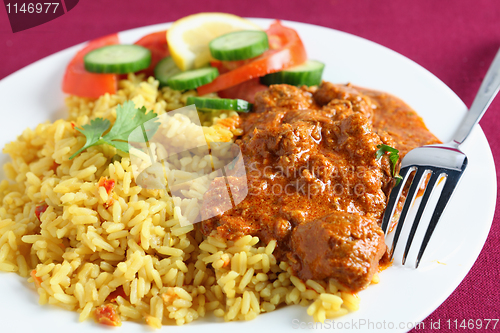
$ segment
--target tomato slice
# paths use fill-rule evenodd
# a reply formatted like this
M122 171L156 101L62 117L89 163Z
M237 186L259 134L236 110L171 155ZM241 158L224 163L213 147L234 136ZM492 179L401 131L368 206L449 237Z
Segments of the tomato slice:
M210 66L215 67L219 70L219 74L223 74L233 70L249 63L256 59L257 57L252 59L233 61L224 61L216 60L210 61Z
M255 94L260 91L264 90L268 88L268 86L261 84L259 77L254 79L248 80L244 82L234 86L218 92L219 97L223 98L238 99L242 99L254 104L255 98Z
M219 97L223 98L236 99L242 99L247 101L253 104L255 99L255 94L260 91L264 90L269 87L260 83L260 78L254 78L241 83L218 92ZM245 64L241 61L223 61L215 60L210 62L210 65L217 68L220 74L226 73ZM246 63L250 62L247 59Z
M154 76L154 69L157 63L162 59L170 54L168 48L166 36L167 30L152 33L143 37L134 44L139 45L149 49L152 55L151 63L149 67L141 72L146 74L148 76Z
M300 38L296 31L290 28L285 27L278 21L274 21L267 31L270 44L270 49L260 56L252 59L235 62L223 62L224 68L233 69L226 73L220 75L212 82L202 86L197 89L199 96L229 88L248 80L266 75L267 74L285 69L305 62L307 59L306 51Z
M85 70L83 59L87 53L95 49L103 46L117 44L120 42L117 34L112 34L94 40L89 42L88 45L78 52L68 65L63 80L62 89L64 93L70 94L83 97L96 98L107 93L112 94L116 93L117 89L118 76L114 74L105 74L91 73Z

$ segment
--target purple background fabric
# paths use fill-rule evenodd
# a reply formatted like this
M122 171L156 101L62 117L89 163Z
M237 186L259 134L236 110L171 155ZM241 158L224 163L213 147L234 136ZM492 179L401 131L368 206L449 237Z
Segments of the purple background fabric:
M45 24L13 34L9 24L5 7L0 7L0 79L46 56L81 42L118 31L159 23L168 22L196 12L221 11L247 17L277 18L315 24L339 30L363 37L392 49L420 64L446 83L469 107L488 67L500 46L500 3L496 0L455 0L379 1L364 0L350 1L329 0L287 1L269 0L235 1L193 0L188 2L179 0L124 0L118 1L102 0L98 1L81 1L70 12ZM497 245L500 241L500 216L497 210L487 242L477 261L465 279L449 298L433 313L427 318L426 322L441 320L500 318L500 252ZM497 178L499 173L498 161L500 157L500 99L498 97L480 123L491 146L497 165ZM473 229L474 221L470 221Z

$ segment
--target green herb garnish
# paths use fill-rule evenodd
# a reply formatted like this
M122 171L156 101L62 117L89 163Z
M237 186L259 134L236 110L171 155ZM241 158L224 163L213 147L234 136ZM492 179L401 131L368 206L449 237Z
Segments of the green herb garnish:
M392 176L396 181L396 187L402 179L402 177L398 174L396 174L396 166L399 159L399 150L396 149L390 146L383 144L381 144L377 146L378 150L376 152L376 160L379 160L384 154L389 153L389 157L391 166Z
M90 121L90 124L84 125L80 128L74 128L86 136L87 140L83 147L70 157L70 161L84 150L90 147L105 144L110 145L128 154L129 150L128 140L131 133L140 126L144 126L148 121L158 116L155 112L147 112L145 107L137 109L132 101L126 101L123 105L119 105L116 110L117 118L114 124L106 135L102 136L109 128L111 124L109 120L101 118L97 118ZM158 122L151 122L146 125L148 137L152 137L158 128Z

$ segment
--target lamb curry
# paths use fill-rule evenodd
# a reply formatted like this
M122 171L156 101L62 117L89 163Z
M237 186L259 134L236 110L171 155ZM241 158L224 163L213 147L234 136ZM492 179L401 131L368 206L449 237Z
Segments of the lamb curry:
M277 239L276 259L288 261L297 276L304 280L334 278L354 293L369 284L386 250L383 233L380 226L388 195L394 183L388 158L376 159L377 145L384 144L397 148L402 156L415 147L440 141L427 130L421 118L401 100L388 94L359 88L349 85L340 85L324 82L317 88L299 88L287 85L274 85L256 95L254 111L242 117L243 135L236 141L242 152L246 169L246 178L235 176L230 183L248 186L248 196L231 210L202 222L202 231L207 235L215 231L225 239L233 239L248 234L257 236L264 242ZM204 210L214 209L227 183L217 178L206 193Z

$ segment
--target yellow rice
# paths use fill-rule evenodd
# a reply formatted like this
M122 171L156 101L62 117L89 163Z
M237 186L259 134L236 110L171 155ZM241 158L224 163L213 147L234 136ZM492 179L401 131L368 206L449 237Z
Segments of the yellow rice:
M294 275L286 262L277 262L273 254L276 243L261 244L258 238L247 235L236 241L226 241L214 235L205 238L194 225L180 226L180 220L192 218L192 208L203 185L191 189L192 197L175 203L166 191L144 189L136 185L129 156L107 145L92 147L70 161L70 156L84 144L86 138L73 128L87 124L93 117L104 117L113 123L116 118L116 106L130 99L139 107L144 106L160 115L185 105L188 96L195 95L194 90L183 93L166 88L159 89L157 81L130 75L127 80L122 80L116 95L105 94L96 100L71 96L66 99L69 119L41 124L34 129L26 129L17 140L6 145L3 151L11 156L11 161L3 167L8 178L0 183L0 271L14 272L36 283L40 304L53 304L79 313L79 322L95 317L96 308L108 302L107 297L121 286L127 297L118 296L114 302L121 320L142 321L155 328L170 324L182 325L212 313L226 321L254 319L260 313L272 311L285 304L298 304L308 306L307 313L317 321L340 316L359 308L359 299L334 281L302 281ZM203 131L208 142L232 141L234 135L241 134L236 113L223 112L215 114L202 114ZM116 185L109 195L98 183L101 177L115 180ZM182 167L188 173L199 168L200 161L184 159ZM38 220L34 210L44 202L47 208Z

